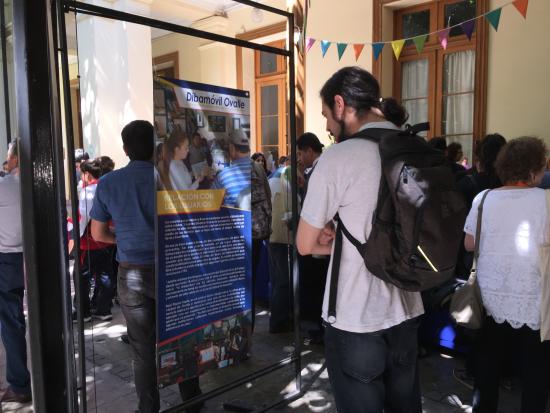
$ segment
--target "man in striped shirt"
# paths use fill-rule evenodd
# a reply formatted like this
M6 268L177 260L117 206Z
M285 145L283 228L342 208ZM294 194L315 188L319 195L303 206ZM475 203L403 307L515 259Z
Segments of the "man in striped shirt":
M214 189L225 189L224 206L234 207L238 206L239 195L250 189L252 163L250 159L250 142L249 138L243 130L236 130L229 135L229 154L231 162L230 166L222 170L217 176L213 186Z

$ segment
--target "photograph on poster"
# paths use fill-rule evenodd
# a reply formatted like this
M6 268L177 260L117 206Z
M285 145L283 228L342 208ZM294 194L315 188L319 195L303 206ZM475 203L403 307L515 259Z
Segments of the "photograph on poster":
M155 127L159 136L160 152L156 154L157 200L157 241L158 283L157 297L158 339L158 383L163 386L197 376L208 370L236 365L249 356L252 324L252 288L250 187L251 183L250 135L240 128L230 128L250 123L249 104L249 92L178 80L156 78L155 95L163 91L166 104L165 116L155 116Z
M200 112L196 112L196 119L197 127L199 128L203 128L204 126L204 118L202 113Z
M226 132L226 117L224 116L210 115L208 117L209 129L210 131L215 132Z
M159 385L169 385L179 378L188 379L202 374L206 371L239 364L249 356L251 328L251 316L249 311L244 313L235 315L229 318L213 322L197 330L183 336L163 346L159 352L160 363L159 368Z

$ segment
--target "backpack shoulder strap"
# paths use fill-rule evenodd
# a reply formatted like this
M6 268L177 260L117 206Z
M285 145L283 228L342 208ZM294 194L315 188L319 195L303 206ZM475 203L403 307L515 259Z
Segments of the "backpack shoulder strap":
M347 229L337 214L334 219L337 221L337 225L335 237L334 253L332 262L331 277L329 289L328 318L328 322L332 325L336 320L336 309L337 293L339 276L341 259L343 235L355 246L361 255L362 245L356 238L355 239Z

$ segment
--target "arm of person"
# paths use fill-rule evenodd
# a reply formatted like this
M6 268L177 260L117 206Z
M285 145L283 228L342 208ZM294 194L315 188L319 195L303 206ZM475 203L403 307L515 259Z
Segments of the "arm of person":
M94 240L100 242L112 244L116 244L116 237L114 233L110 228L108 222L98 221L92 218L91 223L91 234Z
M474 236L467 233L465 235L464 244L465 250L471 252L475 250L475 240Z
M301 255L308 255L312 254L321 255L330 255L332 247L332 238L329 231L326 227L322 229L317 228L311 225L301 217L299 224L296 241L297 249Z

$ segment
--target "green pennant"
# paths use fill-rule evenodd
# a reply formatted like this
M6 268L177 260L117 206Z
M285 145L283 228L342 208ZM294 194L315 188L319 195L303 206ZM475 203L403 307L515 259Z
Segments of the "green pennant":
M413 37L413 41L419 54L422 53L425 43L428 37L427 33L426 35L418 36L414 38Z
M486 18L493 27L495 31L498 31L498 28L501 15L501 7L490 12L485 16Z
M337 43L338 58L340 61L348 45L347 43Z

